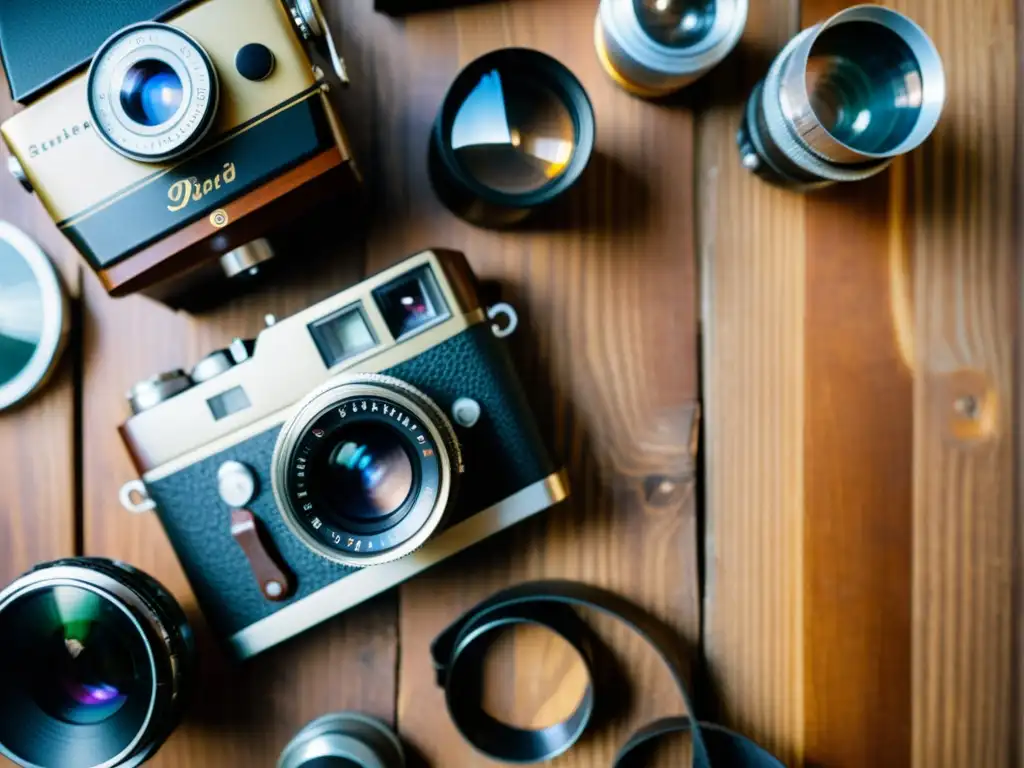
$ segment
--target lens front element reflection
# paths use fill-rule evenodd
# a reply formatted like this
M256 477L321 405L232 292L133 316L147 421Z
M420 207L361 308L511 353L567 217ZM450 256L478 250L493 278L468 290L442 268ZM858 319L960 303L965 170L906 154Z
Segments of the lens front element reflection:
M575 149L575 126L569 110L557 95L541 84L494 69L483 75L458 109L451 129L451 146L459 163L483 186L507 194L523 194L537 191L562 174L572 159Z

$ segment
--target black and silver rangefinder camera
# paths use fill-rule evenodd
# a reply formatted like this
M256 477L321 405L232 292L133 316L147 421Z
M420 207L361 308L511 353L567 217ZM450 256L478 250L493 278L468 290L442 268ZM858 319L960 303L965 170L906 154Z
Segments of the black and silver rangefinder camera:
M565 499L566 478L544 445L501 335L509 330L491 323L480 301L474 276L463 254L427 250L288 319L269 325L254 342L240 340L200 361L190 373L174 370L137 384L129 394L133 414L120 431L141 478L122 488L121 500L132 512L155 508L210 624L240 658L250 657L405 580L477 542ZM512 308L498 304L489 314L505 311L514 319Z
M29 2L0 2L0 52L13 98L27 107L0 126L8 151L8 166L25 187L34 191L62 231L80 251L112 296L143 292L174 306L187 305L197 291L222 296L225 278L244 278L274 253L262 239L313 205L358 188L358 177L342 127L328 100L325 70L346 73L316 0L33 0Z

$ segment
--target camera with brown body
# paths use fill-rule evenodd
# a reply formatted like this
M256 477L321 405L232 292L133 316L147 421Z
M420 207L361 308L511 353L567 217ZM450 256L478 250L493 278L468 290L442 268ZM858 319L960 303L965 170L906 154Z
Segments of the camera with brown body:
M328 82L307 48L321 41L341 76L345 73L316 0L134 0L128 3L44 1L0 4L0 50L14 99L28 105L0 127L10 153L10 170L37 196L113 297L142 292L174 305L224 279L247 274L273 252L257 241L317 203L358 188L358 176L342 126L327 99Z

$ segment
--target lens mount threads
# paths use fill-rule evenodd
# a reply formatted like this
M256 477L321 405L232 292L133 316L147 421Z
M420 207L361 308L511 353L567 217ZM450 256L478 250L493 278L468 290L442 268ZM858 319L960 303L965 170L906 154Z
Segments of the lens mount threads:
M617 755L612 768L636 768L642 764L645 751L654 741L673 734L690 733L693 744L693 765L702 768L719 765L734 768L782 768L782 763L748 738L717 725L697 720L686 685L688 663L681 655L678 637L666 626L626 599L597 587L569 581L543 581L517 585L493 595L457 619L432 642L431 653L439 684L443 689L451 718L464 738L481 753L492 759L516 764L547 761L569 750L585 732L596 704L593 676L594 662L588 627L574 609L594 609L622 622L657 651L670 672L683 701L687 715L656 720L633 734ZM520 624L531 624L557 633L581 655L591 673L589 685L575 711L564 722L539 730L516 729L497 720L483 710L480 704L482 655L496 631Z
M335 764L343 765L354 764L354 768L405 768L405 754L400 740L388 726L380 720L356 712L342 712L323 716L305 726L284 749L277 764L277 768L305 768L312 765Z
M87 96L91 116L99 136L115 151L139 162L160 163L180 157L201 141L212 127L219 103L219 80L211 58L197 41L178 28L157 22L144 22L121 29L102 45L93 60L87 78Z
M772 182L807 192L837 182L862 180L883 171L893 158L917 148L932 133L941 116L946 90L942 61L932 41L920 27L904 15L884 7L865 5L851 8L795 36L774 61L765 80L755 88L747 104L737 140L743 166Z
M38 566L0 592L0 754L23 766L61 765L70 768L135 768L154 754L179 721L194 667L195 645L184 614L171 596L153 578L124 564L97 558L72 558Z
M375 565L402 558L422 546L437 529L456 494L459 475L463 469L461 451L451 423L438 406L419 390L396 378L375 374L344 375L310 394L281 431L272 460L273 491L284 521L295 535L316 554L352 568Z
M44 386L57 367L68 336L70 317L68 298L56 269L36 243L24 233L9 223L0 220L0 412L20 403Z
M663 96L687 86L716 66L734 49L746 27L748 0L602 0L595 21L595 47L602 66L615 82L626 90L641 97L652 98Z
M519 223L537 208L561 196L577 182L587 166L595 145L595 120L592 104L580 81L562 63L537 50L510 48L493 51L474 61L461 71L446 95L432 129L428 161L431 182L440 200L455 214L478 226L501 227Z

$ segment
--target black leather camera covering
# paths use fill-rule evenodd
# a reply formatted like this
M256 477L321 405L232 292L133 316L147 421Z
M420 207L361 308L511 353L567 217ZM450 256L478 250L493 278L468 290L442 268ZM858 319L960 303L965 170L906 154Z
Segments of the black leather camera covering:
M16 102L26 103L89 62L106 39L125 26L147 20L162 20L177 13L198 0L0 0L0 53L12 96Z
M208 621L219 637L227 637L355 571L315 555L287 528L274 501L271 483L271 460L280 427L276 427L148 486L158 513ZM410 360L382 373L399 378L426 392L447 414L458 397L471 397L482 406L482 418L472 429L454 426L463 449L465 468L455 506L448 514L444 525L451 525L558 471L543 443L505 346L484 322ZM228 459L239 460L257 471L259 482L258 496L248 507L280 554L280 558L298 579L296 593L284 602L272 603L263 598L245 555L230 534L231 514L218 495L216 474L221 464ZM388 564L371 567L388 569Z

